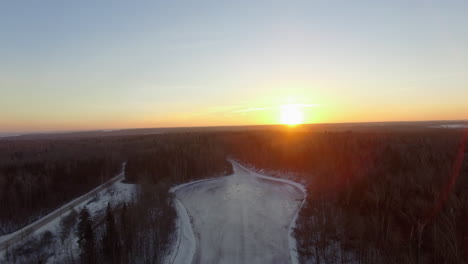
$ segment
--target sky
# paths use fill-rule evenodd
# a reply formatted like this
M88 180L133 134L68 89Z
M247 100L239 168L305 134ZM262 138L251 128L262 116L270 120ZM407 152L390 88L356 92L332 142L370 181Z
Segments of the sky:
M251 1L86 1L20 1L0 1L0 132L76 130L158 127L274 124L280 122L281 110L286 105L298 105L306 123L468 119L468 1L395 0L391 1Z

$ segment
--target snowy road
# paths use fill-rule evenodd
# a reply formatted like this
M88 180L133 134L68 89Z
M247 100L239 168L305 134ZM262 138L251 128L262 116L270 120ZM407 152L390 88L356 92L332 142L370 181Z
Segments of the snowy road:
M5 235L0 237L0 253L8 247L19 241L24 239L38 230L50 223L57 220L63 215L67 214L76 207L80 204L90 199L97 194L112 185L123 179L124 179L125 163L123 163L121 172L118 175L101 185L92 190L84 195L73 200L27 226L13 233Z
M193 232L195 239L195 253L192 260L193 264L202 263L252 263L291 263L291 257L289 237L289 228L301 204L305 194L299 187L286 182L283 182L256 174L233 162L234 174L229 176L187 185L175 191L176 196L185 208L191 220Z

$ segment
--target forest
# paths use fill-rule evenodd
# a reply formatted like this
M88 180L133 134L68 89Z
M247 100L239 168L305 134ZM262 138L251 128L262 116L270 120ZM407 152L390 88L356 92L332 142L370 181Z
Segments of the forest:
M459 131L432 131L405 132L347 132L293 133L286 131L277 132L237 133L228 136L232 154L243 162L259 168L285 172L296 172L300 181L306 181L308 194L306 202L300 212L295 234L302 263L402 263L467 263L468 255L468 192L468 158L465 146L467 134Z
M127 161L125 182L139 185L138 194L132 202L107 207L106 214L97 218L82 211L71 214L67 225L78 234L81 253L79 258L70 258L65 263L139 263L162 263L174 238L176 213L170 188L178 184L204 178L216 177L233 173L227 158L231 158L253 167L282 173L293 172L297 181L306 185L308 195L299 216L294 234L297 240L300 263L465 263L468 258L468 228L465 223L468 216L468 167L465 132L444 130L400 131L295 131L291 129L268 129L251 131L183 133L74 139L0 141L0 185L1 191L0 230L4 235L34 220L73 198L85 193L117 173L123 162ZM44 243L51 239L50 234L35 240ZM10 257L10 263L27 263L16 261Z

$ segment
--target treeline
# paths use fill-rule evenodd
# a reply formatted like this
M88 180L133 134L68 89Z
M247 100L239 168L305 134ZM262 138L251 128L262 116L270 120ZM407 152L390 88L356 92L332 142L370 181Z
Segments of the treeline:
M173 184L186 182L198 179L211 177L228 174L232 172L232 166L227 160L227 154L221 143L218 133L186 133L184 134L171 134L144 138L135 145L133 150L128 156L128 160L126 168L126 180L130 182L145 182L157 183L163 181Z
M5 140L0 142L0 235L10 233L36 220L76 197L82 195L113 176L119 171L124 160L120 148L121 142L116 139L78 139L74 140Z
M301 263L468 263L468 191L468 153L462 161L460 153L464 134L457 132L419 132L355 133L349 132L319 133L265 132L234 133L225 139L236 158L260 168L282 171L294 171L306 176L308 195L305 205L300 213L295 233ZM457 172L457 158L461 161Z

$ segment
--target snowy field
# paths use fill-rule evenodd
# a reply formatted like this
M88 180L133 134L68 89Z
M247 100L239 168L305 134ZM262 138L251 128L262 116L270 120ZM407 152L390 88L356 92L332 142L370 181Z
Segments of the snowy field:
M290 181L268 177L250 171L233 161L234 175L196 182L183 185L173 190L181 204L177 207L179 214L179 240L177 244L178 250L172 263L263 263L296 263L295 242L290 236L290 232L305 195L304 190L301 185ZM192 230L188 230L186 225L191 223Z

